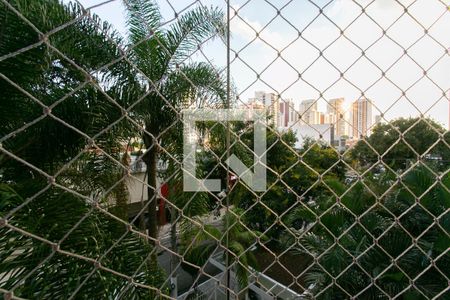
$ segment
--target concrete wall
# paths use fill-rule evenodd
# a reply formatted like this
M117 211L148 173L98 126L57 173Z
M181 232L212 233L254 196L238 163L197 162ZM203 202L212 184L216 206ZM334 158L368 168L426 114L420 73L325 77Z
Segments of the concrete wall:
M334 139L334 128L332 124L328 124L306 125L299 125L297 124L292 127L292 130L295 134L297 138L297 143L295 144L295 148L301 148L306 138L311 138L315 140L320 140L325 142L331 145Z

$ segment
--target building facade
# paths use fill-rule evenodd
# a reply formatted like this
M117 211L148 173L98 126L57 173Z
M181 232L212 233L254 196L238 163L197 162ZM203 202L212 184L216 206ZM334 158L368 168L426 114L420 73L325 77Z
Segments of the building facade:
M333 145L334 141L334 128L333 124L313 124L301 125L297 123L291 129L295 135L297 139L295 146L295 148L300 149L302 148L304 143L307 138L323 142L328 145Z
M249 98L249 102L257 103L261 103L267 111L270 118L269 123L274 126L279 127L280 120L279 113L280 105L280 101L279 96L273 93L267 93L264 91L256 91L255 93L255 97L250 99Z
M299 115L295 108L295 105L292 99L288 99L284 100L280 100L279 117L279 122L278 127L284 128L288 128L292 126L298 121L299 117Z
M300 104L299 112L301 116L301 119L300 124L304 125L307 124L313 125L314 124L321 124L321 112L318 111L318 107L317 102L319 101L312 99L308 99L310 100L303 100Z
M338 98L334 99L330 99L327 104L327 111L328 119L326 123L334 123L335 137L338 138L348 134L346 129L347 125L345 118L346 112L344 106L345 101L344 98Z
M372 101L366 98L361 98L352 103L352 133L353 139L358 139L361 137L366 136L370 134L370 130L373 124L372 111L372 105L373 107Z

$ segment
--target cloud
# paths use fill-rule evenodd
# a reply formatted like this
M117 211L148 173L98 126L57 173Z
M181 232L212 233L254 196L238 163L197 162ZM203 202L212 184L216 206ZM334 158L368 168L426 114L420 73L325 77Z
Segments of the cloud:
M254 39L258 36L256 43L264 43L264 41L271 44L274 48L281 49L287 45L287 38L283 33L274 31L270 29L264 28L264 26L257 21L251 20L247 17L244 17L238 14L232 19L232 21L230 25L232 29L232 34L236 35L241 38L247 41L250 41Z
M321 93L327 99L344 96L349 102L361 96L361 91L374 100L378 108L390 118L401 116L418 115L417 109L431 115L442 123L448 123L448 103L441 92L450 89L450 56L444 52L450 45L450 12L443 2L450 6L450 0L334 0L324 10L324 14L317 17L318 9L308 1L292 1L281 11L287 22L279 16L272 20L276 12L262 1L252 1L250 5L240 6L241 0L232 6L239 13L231 21L232 40L231 44L232 50L238 53L231 66L233 80L241 93L242 100L251 97L255 90L275 91L298 102L302 99L318 98ZM125 26L119 0L100 7L95 11L103 18L110 21L123 33ZM212 43L205 48L204 54L215 63L225 66L226 48ZM159 1L164 15L173 16L172 10L165 1ZM187 7L192 2L187 0L176 0L176 9ZM224 5L223 1L211 0L210 5ZM307 29L302 30L312 19L316 19ZM288 22L301 31L302 37L298 37L298 32ZM82 0L88 7L92 1ZM429 78L423 78L423 68ZM406 48L410 57L403 56ZM387 76L379 80L383 71ZM282 6L281 1L272 4ZM362 49L366 57L361 58ZM342 71L345 78L339 78ZM404 90L407 98L401 96ZM407 15L403 6L408 7ZM203 54L194 56L201 59ZM424 29L429 31L424 37ZM279 58L277 51L282 51ZM339 33L345 29L343 36ZM303 78L297 77L300 72ZM366 14L362 14L363 6ZM260 36L255 40L257 32Z
M302 38L297 38L288 25L275 27L270 25L266 28L263 20L248 17L243 10L239 11L239 17L235 17L231 25L233 36L233 50L238 51L255 38L257 32L262 31L258 39L239 53L241 59L245 61L250 67L236 60L232 68L234 78L243 94L242 98L251 97L254 90L262 89L282 92L282 96L296 100L318 97L322 93L326 99L343 96L350 100L354 100L361 96L361 90L373 99L380 111L390 118L401 116L419 116L418 108L421 112L426 112L442 123L448 123L448 101L442 98L442 90L450 89L450 59L444 50L450 46L450 12L445 13L446 8L438 1L418 1L409 7L406 15L403 7L393 0L379 0L365 8L366 15L358 4L365 7L373 1L365 0L336 0L324 12L336 25L322 16L302 33ZM276 51L265 45L264 40L279 50L292 43L282 54L282 59L277 57ZM422 78L425 69L429 78ZM410 57L403 56L406 48ZM405 7L412 2L404 0ZM428 35L424 35L424 27L428 30ZM340 33L340 29L345 29L343 37ZM298 72L302 73L302 81L298 77ZM344 72L344 79L340 78L340 72ZM255 70L261 76L258 80ZM402 92L406 92L406 97L402 97ZM361 58L363 50L365 57ZM384 71L386 77L381 77ZM315 63L307 68L316 59Z

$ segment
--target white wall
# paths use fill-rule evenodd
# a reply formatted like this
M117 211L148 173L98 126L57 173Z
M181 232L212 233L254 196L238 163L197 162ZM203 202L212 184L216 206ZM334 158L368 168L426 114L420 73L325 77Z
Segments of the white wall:
M130 199L129 198L129 203L131 203L140 202L141 200L142 194L143 196L143 200L146 201L148 197L147 190L147 186L146 181L145 172L141 172L137 173L132 173L132 177L127 178L126 181ZM161 183L159 178L157 178L157 188L158 194L160 197L160 189Z
M333 134L333 125L331 124L304 125L299 125L297 124L292 127L292 130L297 137L297 141L294 148L301 148L303 144L305 139L309 137L316 140L320 140L325 142L328 144L332 144ZM322 138L319 136L322 135Z

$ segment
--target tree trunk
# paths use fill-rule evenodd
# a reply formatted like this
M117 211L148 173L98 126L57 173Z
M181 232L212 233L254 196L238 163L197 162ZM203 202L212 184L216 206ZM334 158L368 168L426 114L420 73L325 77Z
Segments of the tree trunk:
M145 217L143 213L142 212L139 216L139 228L141 232L145 233L146 230ZM141 206L140 207L140 211L142 211L145 205L144 202L144 195L145 185L142 185L141 197L140 202ZM143 182L145 182L147 179L147 171L144 176Z
M171 255L171 266L170 270L172 275L171 280L171 288L170 295L173 299L178 297L178 293L177 289L178 289L177 283L178 263L178 257L175 255ZM171 213L171 248L174 253L178 253L177 250L177 213L176 209L172 206Z
M157 172L157 147L154 143L147 151L144 157L144 160L147 166L147 181L148 207L148 220L147 225L148 233L151 238L157 239L158 232L157 219L157 186L156 182Z
M128 192L127 188L126 183L125 181L121 181L115 188L114 191L116 199L116 204L113 210L114 215L125 221L128 221Z

